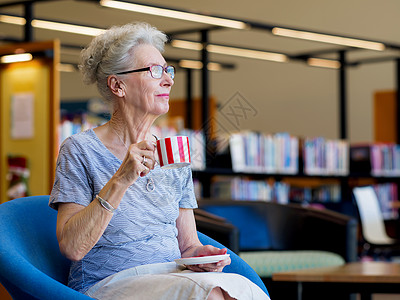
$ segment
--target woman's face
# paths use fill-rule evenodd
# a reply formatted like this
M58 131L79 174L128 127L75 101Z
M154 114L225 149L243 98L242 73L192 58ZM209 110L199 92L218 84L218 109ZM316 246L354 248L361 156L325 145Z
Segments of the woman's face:
M150 71L145 71L143 72L131 73L120 76L126 84L126 91L125 98L128 102L129 105L133 105L136 109L146 114L160 115L168 112L169 108L169 97L171 88L174 83L173 79L169 75L164 72L160 79L156 79L152 77ZM154 46L147 44L143 44L136 46L133 50L133 54L136 59L136 66L127 66L127 69L138 69L152 66L153 65L159 65L166 67L167 65L165 60L161 54Z

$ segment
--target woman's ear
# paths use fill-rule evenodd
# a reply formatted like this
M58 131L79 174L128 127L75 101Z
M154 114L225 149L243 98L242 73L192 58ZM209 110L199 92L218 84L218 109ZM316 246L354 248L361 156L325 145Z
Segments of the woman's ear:
M107 84L113 94L119 97L123 97L125 94L125 92L124 83L118 79L118 77L114 75L110 75L107 80Z

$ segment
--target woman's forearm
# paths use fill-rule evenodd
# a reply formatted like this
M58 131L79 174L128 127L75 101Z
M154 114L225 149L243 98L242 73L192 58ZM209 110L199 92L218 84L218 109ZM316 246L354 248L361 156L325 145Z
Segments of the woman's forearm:
M59 241L60 251L69 259L74 261L81 260L94 246L103 234L111 219L113 214L104 208L96 198L86 207L73 203L59 204L59 209L57 223L57 236ZM99 196L108 202L112 207L117 208L127 188L122 186L115 180L111 179L103 188L99 193Z

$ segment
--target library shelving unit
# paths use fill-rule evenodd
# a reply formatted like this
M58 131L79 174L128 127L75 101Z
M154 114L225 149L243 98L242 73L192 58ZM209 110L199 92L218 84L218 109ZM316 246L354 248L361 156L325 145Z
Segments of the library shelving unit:
M321 172L304 170L304 151L300 149L298 157L298 168L289 172L280 171L276 172L254 171L244 169L238 172L232 163L231 151L227 151L224 155L217 157L204 170L193 170L193 176L199 184L201 191L201 197L205 198L216 197L215 190L222 191L221 195L227 195L226 190L230 188L237 191L239 185L229 186L229 182L236 178L242 178L246 180L273 183L285 183L290 186L287 198L283 201L298 202L305 204L319 204L333 210L352 215L356 214L352 199L352 189L357 186L364 185L374 185L377 190L382 192L382 201L397 201L397 187L400 182L398 174L400 169L396 164L395 155L383 156L379 158L383 165L390 169L376 169L376 163L372 162L372 156L370 150L374 145L360 147L356 146L355 151L350 145L349 153L344 156L348 158L346 170L335 173L321 169ZM257 187L251 186L242 189L253 189L250 193L248 200L256 200L253 195L261 190ZM279 202L282 201L274 194L267 199L257 199ZM219 179L221 184L217 189L213 189L213 185ZM245 200L241 192L238 197L235 193L236 199ZM392 145L391 149L395 151L397 145ZM387 146L382 153L387 154ZM305 194L300 193L303 186ZM323 191L318 194L314 191ZM266 196L261 191L261 196ZM397 212L392 214L397 217ZM396 163L400 163L399 158ZM329 190L330 185L333 189Z
M321 200L315 199L308 203L320 204L329 209L354 216L356 213L352 200L352 188L357 186L366 185L372 185L388 183L393 183L398 185L400 181L398 177L377 176L373 176L369 174L353 173L341 176L339 175L307 175L302 172L295 174L290 174L254 173L234 172L232 169L224 168L208 168L204 170L193 170L193 177L201 183L202 196L203 200L212 197L211 192L212 181L214 176L222 176L243 177L250 178L254 180L271 180L277 182L281 181L304 186L311 185L323 185L327 183L334 183L340 186L340 201L332 201L328 199ZM291 202L298 202L299 200L288 199ZM303 204L305 202L299 201Z

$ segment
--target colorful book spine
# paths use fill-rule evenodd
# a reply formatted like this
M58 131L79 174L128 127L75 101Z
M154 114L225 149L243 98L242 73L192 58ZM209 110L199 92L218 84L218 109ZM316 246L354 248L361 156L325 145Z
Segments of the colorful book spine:
M298 171L298 162L299 142L297 137L294 137L287 133L267 134L247 131L234 133L230 136L229 143L233 171L237 172L258 173L267 173L296 174Z
M400 176L400 145L394 144L388 144L379 143L370 145L371 172L371 175L376 176L380 176L395 177Z
M384 219L387 220L394 219L398 219L399 215L398 213L398 209L393 207L393 202L398 200L398 188L397 184L393 183L384 183L380 184L372 185L375 191L378 199L380 208Z
M274 198L273 187L267 182L263 180L251 180L247 178L243 178L238 176L231 177L229 176L217 176L211 185L211 197L219 198L224 199L241 200L258 201L272 201Z
M304 142L303 153L304 173L308 175L333 175L344 176L349 174L349 147L348 142L341 140L327 140L322 137L315 138L306 138Z

